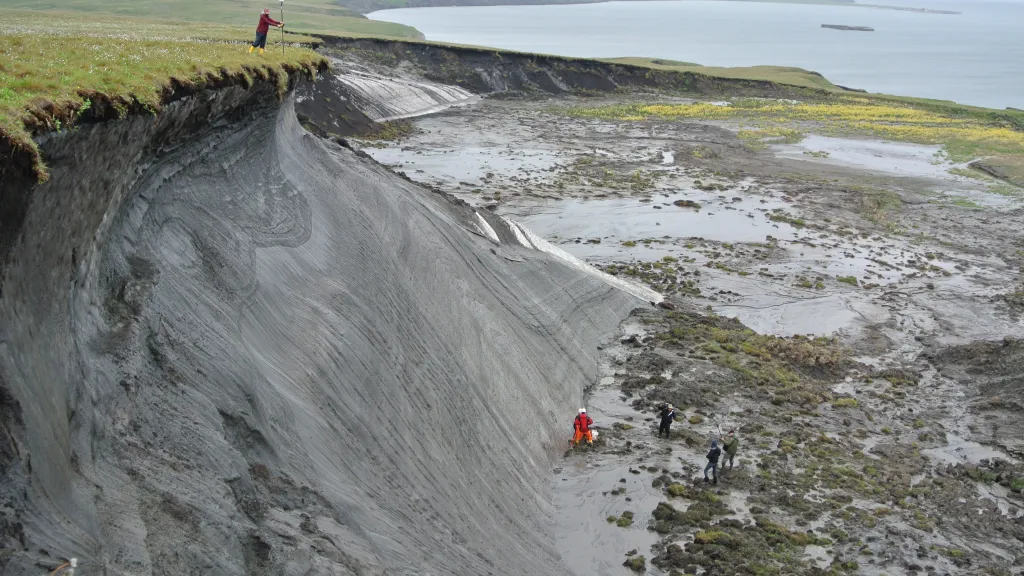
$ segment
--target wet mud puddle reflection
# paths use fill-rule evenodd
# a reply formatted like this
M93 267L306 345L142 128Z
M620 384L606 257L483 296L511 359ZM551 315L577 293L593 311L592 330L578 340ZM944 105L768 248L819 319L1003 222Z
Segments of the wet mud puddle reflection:
M608 451L606 446L589 450L570 450L555 469L553 502L557 513L555 527L556 545L565 566L580 576L634 574L631 570L623 565L626 559L644 557L648 574L663 574L649 563L654 554L650 548L659 542L659 535L647 528L654 510L664 497L660 488L653 487L648 469L668 469L673 459L671 453L653 454L638 445L639 450L633 450L630 442L625 449ZM616 435L626 433L633 437L646 431L645 415L622 403L614 381L615 368L606 364L602 369L603 377L587 399L588 412L595 419L595 428L604 438L601 444L607 443L614 429Z
M942 178L949 178L949 168L962 166L944 160L940 153L941 147L932 145L924 145L863 139L842 138L809 134L796 144L773 146L777 157L803 160L853 168L871 173Z
M622 564L627 559L626 552L636 550L636 554L651 559L650 548L658 541L657 534L646 530L646 523L660 500L661 492L628 471L632 467L615 457L598 457L591 459L574 455L567 460L556 474L556 485L553 500L557 510L556 545L564 564L579 575L614 575L630 573ZM619 519L631 512L633 516L632 524L623 526Z

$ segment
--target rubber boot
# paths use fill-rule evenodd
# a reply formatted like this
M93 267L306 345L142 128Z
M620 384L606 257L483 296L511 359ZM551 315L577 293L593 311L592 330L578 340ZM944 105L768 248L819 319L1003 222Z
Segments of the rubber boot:
M250 46L248 49L248 53L251 54L252 54L255 48L254 46L250 45Z
M264 53L264 48L260 48L259 51L259 55L261 55L261 57Z

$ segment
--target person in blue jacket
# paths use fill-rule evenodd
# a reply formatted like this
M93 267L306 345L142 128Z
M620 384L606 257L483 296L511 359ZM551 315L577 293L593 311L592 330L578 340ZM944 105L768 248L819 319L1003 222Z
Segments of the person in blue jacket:
M707 482L711 481L708 475L709 470L712 472L714 485L718 483L717 472L717 467L721 453L717 440L712 440L711 448L706 457L708 462L704 470L704 481Z

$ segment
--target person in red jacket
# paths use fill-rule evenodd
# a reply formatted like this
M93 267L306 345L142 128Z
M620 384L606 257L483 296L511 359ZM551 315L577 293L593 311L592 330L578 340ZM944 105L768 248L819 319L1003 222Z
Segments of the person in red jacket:
M264 8L259 20L256 32L255 40L249 48L249 53L252 53L254 49L258 48L260 54L263 54L266 44L267 36L270 26L284 28L284 22L280 22L273 20L270 16L270 12L269 8Z
M588 444L592 444L593 440L593 435L589 428L594 423L592 418L587 415L585 408L580 408L578 415L574 421L574 435L573 442L575 446L582 440L586 440Z

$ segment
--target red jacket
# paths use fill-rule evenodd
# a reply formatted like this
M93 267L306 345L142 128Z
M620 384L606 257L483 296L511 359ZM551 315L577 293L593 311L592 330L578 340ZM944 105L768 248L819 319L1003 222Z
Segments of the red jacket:
M261 14L259 22L257 28L256 33L267 33L270 26L276 26L280 25L280 22L274 20L267 14Z
M589 430L589 426L593 424L593 421L588 415L580 413L576 418L573 427L583 432L587 432Z

